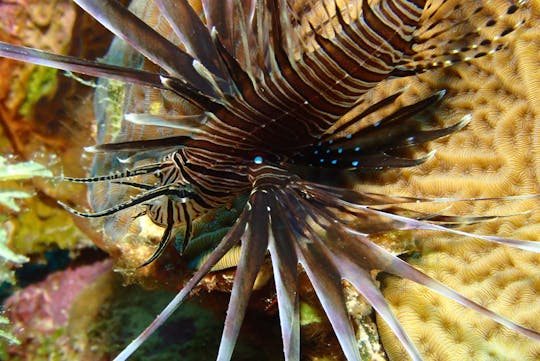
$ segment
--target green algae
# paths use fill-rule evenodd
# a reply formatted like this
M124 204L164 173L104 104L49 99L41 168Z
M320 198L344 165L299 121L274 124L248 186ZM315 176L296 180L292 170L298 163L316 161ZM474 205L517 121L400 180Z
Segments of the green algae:
M32 72L27 84L26 85L25 98L18 110L19 114L26 118L31 116L35 106L41 98L50 96L55 93L58 84L57 75L58 69L36 66Z
M26 254L42 254L47 250L56 247L63 249L75 249L79 248L87 242L87 238L74 224L71 216L61 209L55 206L50 206L34 198L29 200L28 208L19 214L17 218L11 220L15 230L10 241L10 245L15 252Z
M0 156L0 182L16 181L29 179L33 177L44 177L49 178L53 176L53 174L41 164L32 161L9 164L5 157ZM15 189L5 189L4 184L1 191L0 189L0 204L7 208L16 212L20 211L20 208L15 201L17 199L30 198L31 194L23 190Z
M168 322L146 341L129 360L136 361L141 360L148 361L177 360L180 354L183 361L215 360L223 327L223 320L216 317L214 313L192 301L186 303L172 315ZM93 328L90 332L90 338L95 341L95 345L107 353L113 355L118 353L147 326L152 322L174 295L164 291L146 291L134 286L128 286L118 291L104 308L99 321L95 323ZM235 350L234 360L267 360L258 348L240 343Z
M109 79L101 80L96 87L102 94L98 101L96 100L104 111L104 117L108 120L107 135L114 139L121 133L123 118L124 120L123 109L124 99L126 91L126 84L120 81Z
M308 324L318 323L322 322L322 320L316 309L311 306L306 302L300 302L300 325L303 326L310 325Z
M17 360L10 359L8 354L7 347L10 345L20 345L20 341L15 337L9 329L10 325L9 319L1 315L0 316L0 360L10 360L15 361Z
M0 228L0 283L7 282L14 284L15 282L15 276L13 270L9 267L9 263L20 265L29 261L27 257L16 253L11 250L7 245L7 233L5 229Z
M36 176L43 177L52 177L52 173L40 164L31 161L9 164L6 158L0 156L0 182L16 181L28 179ZM11 266L24 264L30 260L26 257L13 251L8 245L8 233L5 228L0 228L0 284L7 283L15 284L16 280L15 274ZM16 190L2 189L0 192L0 204L6 208L13 211L17 212L21 209L15 201L17 199L22 199L31 197L30 193L23 190ZM8 330L9 324L9 319L0 315L0 340L6 340L8 343L17 345L21 342ZM7 217L3 215L0 219L0 224L4 227ZM0 348L0 359L6 352L2 345Z

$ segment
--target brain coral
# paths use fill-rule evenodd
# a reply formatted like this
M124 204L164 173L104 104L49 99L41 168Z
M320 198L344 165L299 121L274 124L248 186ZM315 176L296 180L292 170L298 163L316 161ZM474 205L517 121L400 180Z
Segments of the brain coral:
M513 196L540 193L540 57L540 32L537 25L540 20L540 1L533 1L531 20L507 48L490 57L417 77L384 84L378 90L382 95L408 84L411 97L441 88L448 89L449 95L440 113L451 119L467 114L472 114L472 121L465 129L444 140L431 143L428 150L437 149L435 158L421 166L403 171L386 173L371 184L361 184L360 188L381 192L380 181L385 182L382 191L389 194L412 194L427 197L451 197L456 198ZM540 255L469 239L429 234L417 238L418 252L408 257L409 263L487 307L533 329L540 329L540 279L537 271L540 264ZM411 282L391 276L383 276L382 285L385 295L422 354L431 360L540 360L540 345L513 332L447 299ZM469 230L477 233L502 235L519 239L540 240L540 216L537 199L446 203L434 205L431 210L460 215L515 215L469 226ZM391 360L405 360L408 356L383 321L379 319L378 326L386 350Z

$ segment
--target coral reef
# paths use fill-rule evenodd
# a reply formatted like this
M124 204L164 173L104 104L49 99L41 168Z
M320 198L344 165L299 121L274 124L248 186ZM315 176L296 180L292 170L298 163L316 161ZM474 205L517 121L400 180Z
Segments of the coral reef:
M418 196L459 198L517 196L540 193L540 87L538 69L540 7L538 1L534 1L532 17L526 27L505 49L490 57L418 77L381 85L377 91L385 94L406 84L409 88L407 94L419 94L442 88L448 89L450 95L440 111L447 119L469 113L474 117L466 128L444 140L431 143L428 148L438 150L434 158L424 165L398 172L386 172L371 184L358 185L364 189L391 194L414 194ZM485 306L534 329L540 328L540 279L537 272L540 262L538 254L456 237L426 234L416 239L417 247L406 261ZM501 326L447 299L411 282L394 277L381 277L384 293L406 330L428 360L536 360L540 358L540 345L505 329ZM443 203L434 206L429 210L462 215L515 215L469 226L470 230L483 234L496 234L519 239L540 240L540 216L538 199L511 199L494 201ZM408 357L384 322L379 319L378 324L386 351L392 360L404 360Z
M431 143L426 150L437 149L437 155L425 165L405 170L386 172L358 185L358 189L391 194L456 198L514 196L540 193L540 97L538 68L540 4L537 0L532 3L533 17L527 26L506 49L490 57L413 78L392 81L382 84L371 94L373 102L406 85L410 88L402 99L409 103L444 87L449 94L437 115L442 124L450 124L469 112L473 118L467 128L444 140ZM61 349L71 360L98 359L114 353L148 323L171 295L163 292L144 292L135 288L122 289L118 280L105 271L105 263L101 263L85 278L80 276L91 268L70 269L26 289L8 301L10 319L16 321L15 330L24 324L29 334L17 334L26 348L10 348L12 357L39 359L46 353L59 355ZM83 175L89 159L80 160L82 146L93 142L94 132L85 94L92 90L79 83L56 77L53 72L0 59L0 73L23 79L19 89L10 89L11 79L0 77L0 117L5 131L0 140L0 152L7 154L17 153L22 159L36 159L52 167L57 174ZM540 280L535 272L540 264L539 255L473 240L427 233L418 235L411 246L410 234L381 235L381 242L390 242L395 253L403 253L409 263L458 290L474 300L533 329L540 329ZM535 360L540 358L540 346L420 286L392 276L380 275L381 287L403 325L428 360ZM23 203L24 213L10 213L10 247L23 254L41 254L52 245L75 249L88 245L89 241L76 227L69 216L55 205L53 200L60 199L84 209L86 188L65 183L60 187L37 180L40 197ZM501 215L498 219L469 226L470 231L540 241L540 216L537 198L440 203L421 210L465 215ZM215 356L222 321L196 305L189 305L174 316L170 323L137 357L159 361L179 352L202 359L202 351ZM53 3L69 17L57 35L36 33L41 25L24 34L0 31L0 37L8 35L10 41L66 53L75 11L69 1L43 2L28 15L22 0L9 9L18 13L0 11L0 23L3 28L15 29L12 19L39 25L46 21L58 21L58 14L45 16ZM308 336L304 346L311 349L308 357L335 359L342 357L327 350L339 348L314 296L307 285L302 294L303 336ZM94 242L110 248L113 256L124 254L120 267L127 269L137 266L150 255L163 229L150 227L142 217L123 231L136 236L132 243L105 243L93 233ZM150 287L177 288L184 266L177 266L179 255L171 254L131 278ZM353 312L358 338L367 339L371 354L381 354L370 320L370 311L355 295L349 293L349 307ZM404 360L408 356L382 320L376 321L386 353L393 360ZM230 271L208 276L202 288L227 290L232 279ZM59 293L51 289L55 285L72 295L52 306L46 299L58 300ZM38 106L56 103L54 116L43 116ZM208 307L221 309L229 296L211 295L217 300ZM265 314L251 324L259 325L277 320ZM252 357L253 349L239 350L239 359ZM62 98L71 98L71 103L61 102L52 93L61 88ZM43 338L31 338L40 333L48 335L46 343L38 347ZM92 234L88 224L78 223L87 233ZM211 232L218 232L231 223L223 223ZM332 347L318 348L317 343L327 343ZM204 341L191 339L198 332ZM272 338L280 349L279 335ZM217 343L207 349L204 342ZM40 317L30 320L29 313ZM152 353L157 347L162 353Z
M6 300L4 304L6 315L11 320L13 332L22 345L8 347L7 352L12 360L39 360L43 359L64 360L80 360L80 351L88 349L87 345L89 341L86 333L91 325L88 321L93 319L97 313L103 301L110 293L103 288L96 287L102 277L110 277L111 261L102 261L93 264L69 269L51 274L44 280L15 293ZM76 311L76 304L84 304L83 310ZM99 360L100 356L96 355L87 359Z
M61 175L63 169L70 173L84 172L85 157L81 155L81 143L91 141L91 107L87 94L93 90L53 70L0 58L0 282L0 291L2 299L16 288L17 279L22 274L29 275L32 280L40 278L39 271L56 268L61 259L52 259L59 248L70 250L73 257L86 247L92 246L92 241L80 230L85 228L84 223L77 223L55 203L57 199L72 199L84 203L86 198L84 189L70 186L59 188L52 175ZM0 39L22 45L39 47L60 53L75 53L92 52L85 48L72 46L72 35L79 39L83 38L82 34L88 27L88 18L79 16L73 3L67 0L39 1L21 1L0 2ZM10 336L9 325L4 324L4 319L2 315L0 336ZM6 359L4 340L0 340L0 359ZM72 32L77 17L81 26ZM92 36L96 37L104 31L94 31ZM87 227L86 233L95 236ZM29 262L18 270L23 262ZM9 337L9 342L16 339Z

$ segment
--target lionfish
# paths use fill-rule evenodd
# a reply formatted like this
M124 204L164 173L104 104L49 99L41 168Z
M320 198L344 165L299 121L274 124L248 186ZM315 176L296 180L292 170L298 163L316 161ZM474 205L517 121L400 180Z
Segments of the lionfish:
M390 308L373 277L373 271L382 271L417 282L526 336L540 341L540 332L523 327L474 302L418 270L374 242L370 234L398 230L428 230L451 233L537 252L540 248L536 242L473 234L454 228L462 223L482 221L482 217L457 217L408 211L404 203L432 201L427 199L366 193L326 182L320 172L332 174L417 166L429 160L432 154L415 160L400 155L410 147L446 136L466 126L470 116L448 127L426 129L427 119L421 115L434 108L444 94L443 90L415 103L401 107L369 126L357 127L363 119L393 104L402 92L398 92L359 111L354 110L366 100L365 93L387 78L407 76L489 55L504 47L505 37L524 23L528 7L524 1L504 0L487 8L479 0L455 4L442 0L319 1L267 0L202 0L202 7L194 7L186 0L156 0L154 5L135 3L130 10L114 0L74 0L78 5L131 47L134 58L129 67L87 60L1 43L0 56L134 84L132 89L152 89L156 95L181 103L187 114L153 112L137 104L121 120L124 127L140 126L165 130L151 138L143 136L95 145L89 151L110 155L121 171L65 180L92 184L109 183L136 193L89 214L64 206L74 214L86 217L106 217L137 208L164 230L154 254L139 267L144 267L160 256L172 240L183 237L183 250L190 245L193 221L243 195L248 199L235 223L168 306L115 360L125 360L160 326L227 252L240 243L241 248L217 360L230 360L258 272L268 256L272 262L285 360L300 360L299 272L306 273L334 330L346 359L361 360L344 300L342 282L346 279L372 306L393 331L413 360L422 360L422 356ZM160 22L154 28L134 14L151 5Z

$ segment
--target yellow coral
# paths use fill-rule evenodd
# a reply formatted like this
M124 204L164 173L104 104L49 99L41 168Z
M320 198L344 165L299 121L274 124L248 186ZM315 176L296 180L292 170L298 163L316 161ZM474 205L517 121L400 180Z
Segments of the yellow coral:
M448 118L456 120L469 112L473 117L471 123L463 130L444 140L431 143L426 150L437 149L436 157L420 167L384 174L375 183L359 185L359 189L398 194L433 197L497 197L540 193L540 62L540 33L536 24L540 21L540 1L533 1L533 17L507 48L493 56L421 76L416 79L404 79L379 86L381 97L408 83L412 96L443 88L450 92L441 112ZM540 255L474 240L425 233L416 240L422 257L407 260L409 263L488 308L532 329L540 329L540 279L537 272L540 264ZM427 360L540 360L540 344L517 334L458 304L411 282L391 276L383 277L383 292L406 330ZM521 239L540 240L540 216L537 199L453 203L445 212L463 215L511 215L533 210L525 214L503 218L469 227L475 233L492 234ZM391 360L405 360L408 356L385 323L377 320L382 340ZM447 206L439 204L432 211L440 210ZM380 181L388 184L381 189Z

